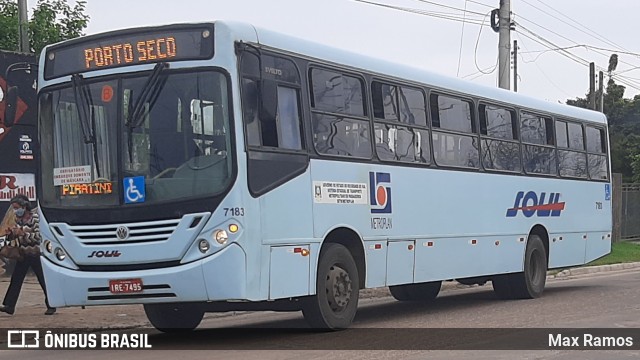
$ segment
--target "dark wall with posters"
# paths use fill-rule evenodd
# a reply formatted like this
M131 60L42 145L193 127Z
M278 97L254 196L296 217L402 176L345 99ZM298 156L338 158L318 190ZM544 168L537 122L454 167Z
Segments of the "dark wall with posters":
M36 185L35 177L37 166L38 147L37 142L37 118L36 83L37 75L36 71L17 70L7 74L7 68L14 63L36 63L36 55L0 51L0 222L8 208L10 199L17 194L21 193L27 195L32 201L36 200ZM4 127L4 115L7 86L15 86L19 87L19 92L15 125L10 128Z

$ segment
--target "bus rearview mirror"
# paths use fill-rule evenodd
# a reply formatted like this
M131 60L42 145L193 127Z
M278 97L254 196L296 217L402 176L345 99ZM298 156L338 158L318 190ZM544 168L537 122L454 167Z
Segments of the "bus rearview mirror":
M16 118L18 94L18 89L16 86L12 86L7 89L5 100L4 127L11 127L14 125Z

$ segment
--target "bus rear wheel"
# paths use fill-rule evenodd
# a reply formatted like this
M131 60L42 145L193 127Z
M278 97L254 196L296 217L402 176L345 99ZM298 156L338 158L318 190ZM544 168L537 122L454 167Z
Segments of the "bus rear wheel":
M348 328L354 319L357 310L359 294L359 276L355 262L347 248L342 245L330 243L322 250L318 264L316 286L316 295L306 298L302 311L305 319L312 328L327 330L335 330Z
M492 279L493 288L498 297L504 299L528 299L540 297L545 287L547 270L546 251L542 239L537 235L530 235L527 244L524 262L524 271L517 273L501 275L497 276Z
M442 282L440 281L434 281L436 282L431 282L401 285L389 286L389 290L394 298L399 301L431 301L436 298L440 291Z
M171 303L167 304L144 304L145 313L150 323L158 330L164 332L173 332L190 331L196 328L200 323L204 316L204 312L197 304L185 303Z

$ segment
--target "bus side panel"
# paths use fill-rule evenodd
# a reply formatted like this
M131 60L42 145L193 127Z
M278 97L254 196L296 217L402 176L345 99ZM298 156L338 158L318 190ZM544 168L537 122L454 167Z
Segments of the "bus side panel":
M310 176L308 171L259 197L261 238L263 246L263 261L267 260L268 270L268 299L275 299L296 296L309 295L315 283L310 280L315 278L315 260L317 256L313 247L312 204L312 191L310 187ZM301 253L305 248L305 256Z
M311 167L312 181L307 193L314 195L312 200L314 217L313 226L313 233L316 238L323 238L333 229L340 227L345 227L356 230L359 235L365 237L371 226L371 218L368 189L370 167L368 164L342 163L334 161L317 161L311 160ZM349 201L349 195L357 196L349 193L349 186L363 186L365 191L357 195L358 199L350 198L354 201ZM388 229L374 235L386 235L390 233Z
M309 277L310 259L308 255L309 245L292 245L290 246L277 246L271 247L270 268L270 276L269 299L277 299L287 297L309 295Z
M387 285L396 285L410 283L414 282L415 246L415 240L411 240L407 241L388 241L387 270L386 279Z
M259 198L260 206L260 214L263 244L294 244L306 241L311 241L313 237L312 198L312 190L310 186L310 174L308 171L303 174L295 178L273 190L263 195Z
M596 232L594 233L590 233L586 242L585 262L589 262L599 258L611 250L611 234L603 232Z
M366 272L365 286L368 288L381 287L386 285L387 248L387 242L382 240L378 241L369 241L365 242Z
M549 261L549 268L554 268L584 264L585 259L586 241L583 237L588 235L585 233L561 233L557 234L550 234L550 240L549 244L550 248Z
M473 238L469 237L459 238L425 239L419 240L416 245L416 259L415 282L423 282L488 275L522 271L522 260L524 256L524 242L520 242L517 236L506 236L498 237L488 236Z

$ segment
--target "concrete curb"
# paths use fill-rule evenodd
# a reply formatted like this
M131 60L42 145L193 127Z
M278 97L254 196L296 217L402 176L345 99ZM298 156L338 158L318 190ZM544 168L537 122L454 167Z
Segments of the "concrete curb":
M634 262L632 263L622 263L605 265L595 266L586 266L567 269L561 271L557 273L552 275L548 275L548 279L566 278L570 276L574 276L592 274L604 272L614 271L618 271L630 269L640 268L640 262Z

